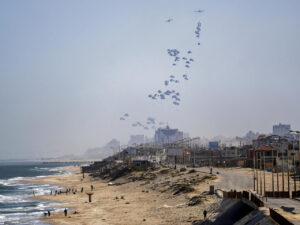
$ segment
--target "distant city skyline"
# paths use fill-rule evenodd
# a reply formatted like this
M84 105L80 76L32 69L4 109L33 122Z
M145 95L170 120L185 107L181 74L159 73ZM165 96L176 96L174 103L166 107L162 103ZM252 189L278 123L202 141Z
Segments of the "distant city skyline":
M285 1L274 0L236 1L158 1L87 1L11 1L0 1L0 159L15 158L34 158L72 154L82 154L86 149L98 146L103 146L113 138L120 140L122 144L126 144L131 134L141 134L150 137L155 133L153 129L146 130L131 125L139 121L146 123L149 116L190 134L190 136L211 137L222 135L229 137L243 136L250 130L261 133L271 133L273 125L281 123L291 125L293 129L300 130L299 110L300 58L300 2L295 0ZM148 98L148 93L153 93L164 87L163 81L173 74L180 76L186 71L174 67L166 49L192 50L194 61L186 80L175 90L180 92L180 105L174 105L169 101L154 101ZM199 21L201 22L200 47L195 41L195 30ZM129 114L128 120L120 121L125 112ZM201 13L194 12L200 9L205 11Z

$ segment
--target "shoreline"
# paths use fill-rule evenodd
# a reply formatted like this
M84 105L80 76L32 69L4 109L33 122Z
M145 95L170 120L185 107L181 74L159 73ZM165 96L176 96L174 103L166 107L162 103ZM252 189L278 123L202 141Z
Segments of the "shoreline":
M67 177L71 175L77 171L80 166L65 166L61 167L56 168L70 173L51 175L43 177L38 177L34 179L25 179L20 182L26 183L43 184L47 184L59 187L58 190L64 189L66 188L63 182L58 181ZM70 206L69 203L58 200L60 199L55 200L50 197L51 196L55 196L50 194L52 189L53 193L54 194L55 190L51 188L49 190L49 194L31 196L30 198L34 200L37 200L49 202L54 202L58 204L58 205L55 204L54 208L58 209L61 208L69 208L73 209L74 207ZM45 220L47 220L47 217L45 217L41 216L36 219L44 223L45 225ZM63 210L56 212L51 211L51 214L56 214L63 213ZM56 179L59 178L61 179Z
M51 184L51 182L38 182L38 180L44 179L49 176L63 174L68 174L67 170L71 170L71 167L64 167L64 165L43 166L41 163L28 163L8 163L1 166L1 171L2 173L0 185L1 191L0 198L1 202L0 207L0 224L6 223L13 224L42 224L40 218L44 216L44 212L49 210L54 212L61 210L60 206L61 202L48 201L40 199L38 196L49 195L51 189L53 190L62 188L61 186L55 185L56 183Z
M70 193L64 193L57 195L46 195L33 197L40 200L53 201L65 204L58 206L61 208L73 208L67 212L69 216L65 217L63 211L51 213L51 217L43 217L39 219L45 223L54 225L59 224L102 224L131 224L135 225L146 224L190 224L195 220L203 219L202 211L208 208L212 205L216 205L220 200L215 195L205 196L201 204L193 206L188 206L188 202L193 196L197 196L204 192L208 191L210 185L220 179L213 180L209 180L194 186L195 190L194 192L175 195L169 189L170 185L166 184L166 180L172 181L198 177L206 177L207 173L198 172L190 175L187 170L184 174L178 172L178 176L173 177L173 174L162 174L158 171L154 172L158 178L152 180L140 180L132 182L123 182L129 177L117 179L115 182L125 183L122 185L117 185L109 186L107 180L103 180L99 178L93 178L85 174L84 180L80 171L80 167L74 167L73 173L65 175L55 175L31 181L37 183L44 183L57 185L62 187L77 190L76 194ZM88 202L88 197L87 193L91 193L91 184L94 188L91 203ZM128 176L139 176L142 172L138 172ZM83 186L83 192L80 191Z
M56 208L68 208L68 216L65 217L63 211L53 212L50 217L43 217L39 219L44 223L53 225L64 224L85 224L89 225L100 224L106 224L119 225L124 224L137 225L144 224L148 225L157 224L165 225L169 224L180 225L191 225L193 221L203 220L203 211L207 210L209 215L215 215L222 199L215 195L211 195L207 194L210 185L214 185L216 188L224 183L224 174L234 172L239 173L244 176L251 176L251 169L239 168L214 168L215 171L219 171L223 176L213 176L213 178L209 178L209 173L197 171L199 172L190 173L191 168L183 172L170 169L161 169L153 171L132 172L114 181L104 180L100 178L94 178L86 174L83 179L79 167L70 167L72 174L54 175L35 180L30 180L29 182L57 185L66 189L77 190L77 193L65 193L54 195L44 195L33 197L36 199L64 203ZM194 190L188 193L183 192L177 195L172 188L176 184L182 185L185 181L191 182L200 178L200 182L196 182L192 186ZM200 199L200 203L191 206L190 204L193 197ZM88 201L88 193L93 193L92 198L92 203ZM207 168L198 168L201 170L207 170ZM90 191L93 184L94 190ZM80 191L83 186L83 192ZM167 170L167 174L163 172ZM268 180L270 175L268 172Z

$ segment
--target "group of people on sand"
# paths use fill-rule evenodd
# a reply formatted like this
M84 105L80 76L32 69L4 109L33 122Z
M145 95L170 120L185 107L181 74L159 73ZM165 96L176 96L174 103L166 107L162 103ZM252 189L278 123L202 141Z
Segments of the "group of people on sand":
M74 188L70 189L72 188L67 188L65 191L61 190L57 190L53 191L51 188L50 193L50 195L54 195L52 194L56 195L54 196L59 195L63 193L67 194L70 193L76 194L77 192L77 188ZM91 191L95 190L94 189L94 187L92 184L91 186ZM81 193L85 190L84 189L82 186L80 191Z
M49 210L46 212L44 212L44 216L50 216L51 214Z
M77 192L77 188L67 188L65 191L61 190L57 190L53 191L51 188L50 193L50 195L54 195L52 194L56 195L54 196L59 195L63 193L67 194L70 193L76 194ZM46 212L44 212L44 216L49 216L49 217L51 216L51 212L49 210ZM64 211L64 215L67 216L68 212L68 211L65 207ZM80 192L82 193L84 190L83 186L82 188L81 186ZM91 186L91 191L95 190L94 189L94 187L92 184ZM77 210L76 212L75 210L74 214L78 214ZM35 196L35 194L33 191L33 195Z
M51 216L51 212L49 210L46 212L44 212L44 216L49 216L50 217ZM68 211L65 207L64 211L64 215L67 216ZM76 211L75 210L75 212L76 212Z

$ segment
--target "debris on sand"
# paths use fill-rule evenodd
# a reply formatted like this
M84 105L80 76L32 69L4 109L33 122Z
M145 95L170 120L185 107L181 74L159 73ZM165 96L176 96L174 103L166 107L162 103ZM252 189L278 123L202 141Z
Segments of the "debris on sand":
M193 197L189 200L188 205L189 206L193 206L198 205L202 203L203 203L203 202L206 198L206 197L202 195L198 195Z
M166 174L170 173L171 170L169 169L164 169L159 172L161 174Z
M197 171L194 169L190 169L192 170L189 170L188 174L189 172L189 174L194 173Z
M174 206L170 206L165 204L165 205L158 207L157 206L157 210L167 208L179 208L185 205L184 203L180 203L182 204L178 204Z
M194 191L196 190L192 187L191 186L190 184L183 183L181 184L176 184L171 187L172 189L173 187L173 191L176 191L172 194L175 195L182 193L189 193Z
M202 183L213 180L217 179L217 176L215 175L208 175L204 176L198 179L193 179L192 178L191 183L194 185Z
M188 169L185 168L180 168L180 172L184 172Z

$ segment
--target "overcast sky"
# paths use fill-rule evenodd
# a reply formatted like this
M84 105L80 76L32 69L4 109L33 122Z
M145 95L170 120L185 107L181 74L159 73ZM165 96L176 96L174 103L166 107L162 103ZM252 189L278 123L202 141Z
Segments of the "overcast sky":
M299 113L300 109L300 0L212 1L152 0L120 1L77 1L73 0L23 1L0 0L0 159L11 158L24 158L83 153L87 148L101 146L113 138L119 139L123 144L127 142L130 134L144 134L150 137L154 132L132 127L132 123L137 121L144 122L150 116L188 133L192 136L202 136L211 137L216 135L235 136L244 134L249 130L269 133L276 122L290 123L294 129L300 129ZM175 107L170 100L162 101L153 101L146 96L160 89L165 90L163 82L172 74L179 76L184 73L188 74L190 80L173 86L181 93L181 105ZM189 50L193 51L194 64L188 71L181 66L172 66L172 60L167 53L168 48L176 48L183 53ZM198 21L202 23L200 45L198 47L194 32ZM118 120L125 112L131 114L127 122ZM194 13L198 9L206 10L202 14ZM166 23L167 18L174 18L172 22Z

